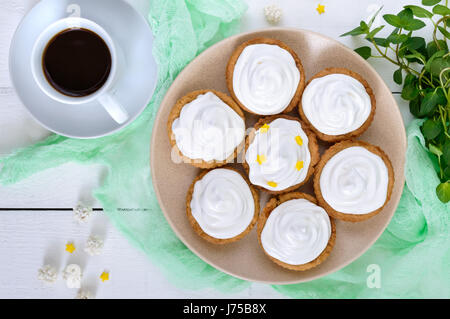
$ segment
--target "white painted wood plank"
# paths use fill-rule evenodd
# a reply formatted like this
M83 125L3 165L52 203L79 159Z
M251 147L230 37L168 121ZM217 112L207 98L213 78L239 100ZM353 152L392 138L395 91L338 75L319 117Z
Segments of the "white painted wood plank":
M63 211L22 211L18 212L0 212L0 254L2 262L0 264L0 299L7 298L74 298L78 289L67 289L60 273L68 263L77 263L83 268L84 276L82 285L96 292L97 298L205 298L278 298L282 296L267 285L257 284L241 292L230 295L221 293L211 289L192 291L177 288L166 279L158 268L151 263L143 253L130 245L124 238L108 221L107 217L101 212L95 212L88 224L80 225L73 221L71 212ZM59 271L58 281L53 286L47 287L37 280L37 270L45 263L53 264ZM86 240L90 234L95 234L105 239L105 245L101 255L92 257L83 252L83 248ZM102 284L98 277L105 269L110 271L110 280ZM65 244L72 240L77 250L72 255L65 251Z
M414 116L410 113L409 108L409 102L402 99L400 94L395 94L393 95L398 105L400 111L402 115L403 121L406 127L414 118Z
M39 141L50 135L50 132L44 128L33 119L22 105L12 88L0 88L0 156L8 154L15 149L30 145Z
M93 198L92 193L100 184L106 172L103 166L99 165L87 166L73 163L69 163L59 167L45 171L40 172L27 179L10 186L0 186L0 208L74 208L78 202L94 207L100 207L100 204Z
M32 7L38 0L2 0L0 3L0 88L12 87L9 77L8 64L9 45L17 26L23 17Z

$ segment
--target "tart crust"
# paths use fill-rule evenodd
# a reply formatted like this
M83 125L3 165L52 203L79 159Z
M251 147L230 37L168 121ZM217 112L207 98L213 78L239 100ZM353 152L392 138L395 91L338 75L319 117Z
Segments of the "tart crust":
M369 85L367 81L359 74L348 69L342 68L327 68L315 74L307 83L306 88L312 80L332 74L342 74L350 76L357 80L365 87L366 91L370 97L371 103L371 112L365 122L357 129L348 133L339 135L329 135L321 132L313 126L306 116L303 111L302 103L302 99L300 99L298 107L298 111L300 116L303 121L307 123L309 127L312 129L319 139L328 142L336 142L357 137L361 135L368 129L372 122L375 115L376 109L376 99L372 89Z
M380 213L389 201L391 197L395 180L393 167L389 158L381 148L363 141L346 140L336 144L327 149L322 156L320 161L316 167L314 179L314 191L320 206L321 206L326 210L329 215L337 219L350 222L358 222L366 220ZM322 195L320 187L320 178L322 171L328 160L341 151L352 146L358 146L363 147L372 153L379 156L385 164L388 170L388 186L386 199L382 207L376 210L366 214L350 214L339 212L332 208L325 200Z
M178 100L172 109L168 117L167 128L169 139L172 148L181 159L185 163L192 165L196 167L208 169L222 166L233 161L237 156L237 155L243 148L245 139L239 144L231 155L223 161L214 160L210 161L205 161L201 159L191 159L183 154L178 147L172 129L173 122L179 117L183 107L197 98L197 96L210 92L214 93L219 98L239 115L245 123L245 117L243 112L233 99L225 93L210 89L205 90L197 90L189 93Z
M287 201L295 199L305 199L317 205L317 200L311 195L299 192L292 192L271 198L263 209L258 220L257 231L258 237L258 241L265 254L274 262L279 265L290 270L301 271L307 270L317 266L325 260L330 254L334 246L336 238L336 228L334 220L330 217L331 231L331 235L327 245L320 255L315 259L305 264L298 265L294 265L288 264L277 259L268 254L264 249L261 239L261 235L267 220L272 211L281 204Z
M204 176L212 170L205 170L200 173L193 181L188 190L186 198L186 211L188 220L195 232L201 237L207 241L213 244L226 244L238 241L249 233L252 229L256 223L258 218L260 209L259 198L259 194L250 183L245 175L236 169L229 166L221 168L226 169L236 172L241 175L246 182L250 189L254 202L254 214L253 218L247 228L243 232L236 236L231 238L223 239L216 238L211 236L204 232L192 214L191 207L190 203L191 203L195 185L197 181L201 180Z
M226 69L226 81L228 89L230 93L233 98L243 110L253 114L260 115L260 114L255 113L245 107L239 100L235 94L233 87L233 79L234 69L237 61L242 52L247 46L257 44L263 44L276 45L289 52L293 58L298 69L300 73L300 80L295 93L291 101L284 111L279 113L288 113L292 111L295 107L301 100L301 96L305 87L305 72L302 63L300 59L293 49L292 49L282 41L276 39L260 37L253 39L247 41L238 46L231 56L228 62Z
M275 120L279 118L296 121L300 123L303 131L304 131L308 138L308 146L311 158L310 166L309 166L307 174L303 181L295 185L289 187L283 190L277 191L273 191L261 186L252 184L257 188L261 190L269 193L275 195L290 192L298 188L308 182L308 181L314 172L314 167L319 161L320 157L319 148L316 137L313 132L309 130L307 125L300 120L299 118L287 115L280 114L282 115L276 115L260 118L248 135L245 142L245 154L253 141L255 137L256 131L266 123L270 123ZM249 176L250 170L249 166L246 161L244 156L242 164L248 176Z

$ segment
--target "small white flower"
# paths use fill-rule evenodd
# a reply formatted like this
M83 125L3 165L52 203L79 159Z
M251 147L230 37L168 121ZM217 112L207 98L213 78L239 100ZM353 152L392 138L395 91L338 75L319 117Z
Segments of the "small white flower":
M88 220L92 213L92 208L83 206L82 204L78 204L74 209L73 207L73 215L75 220L81 223L85 223Z
M50 265L46 265L39 269L38 272L38 279L42 281L47 284L51 284L55 282L57 279L57 272L55 268Z
M75 298L76 299L93 299L93 296L91 292L87 290L80 289L77 294Z
M277 24L280 20L282 16L282 12L281 8L274 4L270 5L269 5L264 8L264 13L267 21L271 24Z
M63 273L63 278L66 282L67 287L70 288L80 288L81 285L82 271L80 266L76 264L69 264L65 269Z
M104 243L102 239L98 236L94 235L91 235L88 239L85 246L84 251L90 255L90 256L99 255L101 252L103 248Z

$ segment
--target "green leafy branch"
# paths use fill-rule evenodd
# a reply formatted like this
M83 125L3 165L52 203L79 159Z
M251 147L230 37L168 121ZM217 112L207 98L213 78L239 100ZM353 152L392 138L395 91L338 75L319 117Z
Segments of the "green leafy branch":
M371 46L358 47L355 51L365 59L371 58L384 59L397 66L397 70L392 74L394 82L403 86L401 94L403 99L409 101L410 112L416 117L426 119L421 129L441 183L436 188L437 197L445 203L450 201L450 60L448 45L450 34L447 27L450 17L450 10L448 6L448 0L445 0L445 5L441 4L442 0L421 0L424 7L413 5L407 5L397 14L383 14L384 21L393 29L389 35L385 37L377 36L387 25L373 26L374 21L382 9L381 7L369 22L361 21L359 26L341 36L364 36ZM424 21L429 23L434 27L431 35L432 40L428 44L423 37L413 35L414 32L423 28L427 25Z

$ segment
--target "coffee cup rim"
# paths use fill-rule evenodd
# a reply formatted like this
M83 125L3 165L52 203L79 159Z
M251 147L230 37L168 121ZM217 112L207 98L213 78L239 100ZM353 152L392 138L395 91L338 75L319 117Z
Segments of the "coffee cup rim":
M64 104L83 104L91 102L95 100L110 89L115 77L117 66L116 49L113 40L105 29L94 21L80 17L67 17L58 20L46 27L39 35L32 48L31 61L31 70L34 79L41 91L54 100ZM48 81L44 74L42 63L44 51L51 39L59 33L70 28L83 28L95 33L106 43L111 55L111 69L108 78L101 88L94 92L86 96L80 97L73 97L65 95L54 88Z

